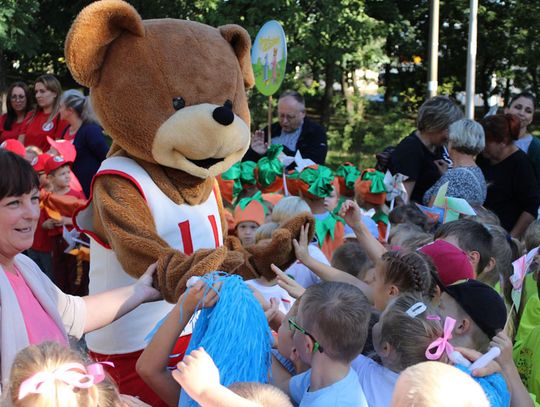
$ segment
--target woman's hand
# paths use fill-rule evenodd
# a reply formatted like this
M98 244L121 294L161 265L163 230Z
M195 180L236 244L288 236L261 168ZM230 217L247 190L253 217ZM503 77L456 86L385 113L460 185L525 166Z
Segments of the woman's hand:
M342 205L339 214L339 216L343 218L348 225L355 231L361 230L363 224L361 218L361 212L359 207L355 202L351 200L346 200Z
M305 264L309 260L310 256L308 247L309 241L308 243L309 229L309 224L306 224L301 227L300 236L298 242L295 238L293 241L293 245L296 257L298 261Z
M276 273L277 277L277 281L278 285L287 291L291 297L296 299L300 297L304 293L305 289L293 279L284 273L283 271L273 264L271 266L272 270Z
M193 399L197 400L204 396L206 392L210 391L220 385L220 380L219 371L212 359L201 346L192 352L177 364L177 370L172 371L172 376Z
M134 285L134 291L137 296L141 299L141 303L156 301L162 299L161 293L156 289L152 286L153 280L153 276L156 270L157 266L157 262L150 265L142 276L138 280Z

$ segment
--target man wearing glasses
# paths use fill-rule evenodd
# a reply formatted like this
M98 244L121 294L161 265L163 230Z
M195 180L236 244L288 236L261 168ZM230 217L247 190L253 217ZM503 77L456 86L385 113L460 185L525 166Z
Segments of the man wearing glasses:
M327 141L326 132L323 127L307 118L305 112L305 103L303 98L298 92L292 91L288 91L281 95L278 101L278 114L279 122L272 125L271 130L271 144L280 144L284 147L283 151L286 155L294 156L298 150L303 158L310 159L319 164L324 164L327 152ZM267 127L263 130L257 130L252 136L251 144L250 148L244 157L243 161L257 161L265 155L268 148L268 144Z

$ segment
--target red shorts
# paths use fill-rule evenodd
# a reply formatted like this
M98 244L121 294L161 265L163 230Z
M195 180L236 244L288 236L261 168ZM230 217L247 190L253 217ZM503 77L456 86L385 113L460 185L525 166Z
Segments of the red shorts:
M154 407L168 407L159 397L142 379L136 372L136 362L144 350L131 353L111 355L101 354L93 352L89 352L90 356L96 361L109 361L114 363L115 367L104 365L104 367L117 384L120 393L135 396ZM170 360L168 366L174 368L178 362L182 360L191 339L191 335L186 335L178 339L173 350Z

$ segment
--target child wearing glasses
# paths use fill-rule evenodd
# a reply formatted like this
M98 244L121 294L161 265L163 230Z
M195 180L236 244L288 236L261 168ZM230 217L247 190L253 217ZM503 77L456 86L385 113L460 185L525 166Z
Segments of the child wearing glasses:
M289 394L294 402L300 406L368 406L357 376L351 366L351 362L362 351L367 335L370 316L370 306L366 298L358 288L345 283L325 282L309 287L301 297L298 313L295 318L289 318L289 327L294 332L293 343L301 360L312 368L287 380L277 380L276 385Z

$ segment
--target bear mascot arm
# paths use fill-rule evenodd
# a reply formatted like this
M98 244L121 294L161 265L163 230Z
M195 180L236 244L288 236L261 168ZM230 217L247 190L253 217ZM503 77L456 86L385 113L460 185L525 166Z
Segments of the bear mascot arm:
M93 106L104 127L113 140L109 157L94 179L90 206L77 215L76 224L104 247L112 249L123 269L134 278L142 275L149 264L158 261L156 284L167 301L174 302L183 291L188 277L218 269L239 273L248 279L261 275L273 277L270 264L286 267L295 260L291 240L299 235L301 224L314 221L309 214L298 217L274 232L272 241L267 245L257 245L244 249L235 237L223 238L222 204L213 178L241 159L250 144L249 113L245 88L253 85L253 76L249 55L250 37L242 27L231 25L215 28L189 21L168 19L143 21L133 7L121 0L103 0L91 4L80 13L68 34L65 51L68 67L77 81L90 89ZM180 233L178 219L166 218L160 206L164 202L179 208L174 214L212 204L219 220L215 218L210 233L202 234L203 239L213 232L216 244L198 246L194 238L192 250L186 250L186 241L181 245L171 244L171 228ZM141 187L139 179L144 179L150 187ZM187 237L196 236L196 231L188 230ZM194 221L187 228L201 226ZM161 199L152 206L155 195Z

